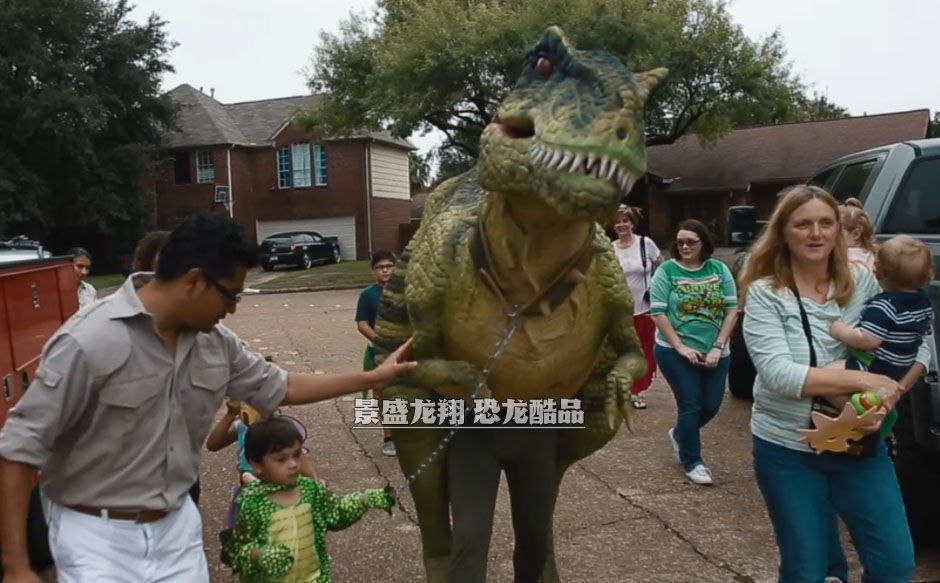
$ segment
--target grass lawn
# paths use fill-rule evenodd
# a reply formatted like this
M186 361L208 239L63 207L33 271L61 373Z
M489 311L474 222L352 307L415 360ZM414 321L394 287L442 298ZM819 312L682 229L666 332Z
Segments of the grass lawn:
M374 282L374 276L368 261L357 261L330 265L318 266L305 271L296 269L266 273L266 275L275 275L272 279L252 286L264 291L305 288L322 289L344 286L360 286L364 287Z
M110 288L119 286L124 282L125 278L122 274L116 273L114 274L91 275L86 278L86 281L99 290L105 288Z

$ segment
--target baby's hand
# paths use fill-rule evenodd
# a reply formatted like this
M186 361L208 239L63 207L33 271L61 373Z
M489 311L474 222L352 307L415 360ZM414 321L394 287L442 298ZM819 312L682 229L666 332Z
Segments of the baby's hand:
M239 415L241 408L242 403L239 401L231 399L226 400L226 406L227 414L233 416Z
M830 334L835 338L839 338L851 333L853 329L840 320L835 320L830 327Z

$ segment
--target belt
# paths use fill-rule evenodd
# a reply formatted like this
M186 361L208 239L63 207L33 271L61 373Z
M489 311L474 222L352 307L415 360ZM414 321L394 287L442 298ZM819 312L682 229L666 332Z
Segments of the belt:
M170 512L162 510L123 511L107 509L84 505L70 505L69 509L85 514L109 519L126 520L133 521L139 523L150 523L158 521L166 517Z

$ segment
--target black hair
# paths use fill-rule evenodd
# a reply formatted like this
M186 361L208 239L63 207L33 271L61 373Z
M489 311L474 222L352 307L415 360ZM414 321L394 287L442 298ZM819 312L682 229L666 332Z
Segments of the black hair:
M91 262L93 259L92 254L86 249L82 247L73 247L67 251L66 255L71 255L76 257L80 257L82 256L87 257Z
M155 261L162 248L166 243L169 238L170 232L168 231L159 230L149 232L141 238L135 250L133 265L134 271L154 271Z
M193 268L200 268L208 280L215 281L232 277L238 266L249 268L259 264L258 246L252 243L245 237L243 229L229 217L206 213L199 213L188 216L173 229L166 243L161 249L155 278L161 281L171 281L177 279Z
M371 259L370 266L374 268L376 264L383 260L387 260L395 263L396 259L395 255L391 252L386 250L378 250L372 253Z
M269 455L290 447L301 442L301 436L296 426L286 418L273 417L266 420L259 421L249 426L245 439L244 453L247 460L254 463L261 463L265 455Z
M694 219L688 219L680 222L677 232L683 230L695 232L701 241L700 260L703 262L711 257L714 251L714 245L713 240L706 226L701 222ZM674 240L671 247L671 253L673 258L680 257L677 241Z

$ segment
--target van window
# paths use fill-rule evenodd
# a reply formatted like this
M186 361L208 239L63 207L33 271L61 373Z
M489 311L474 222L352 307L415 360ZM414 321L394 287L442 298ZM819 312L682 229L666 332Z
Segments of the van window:
M880 159L871 159L846 165L829 192L840 202L844 202L848 198L853 197L863 202L868 193L865 187Z
M940 157L916 159L912 165L892 201L883 230L887 233L940 233Z
M828 184L836 172L841 167L838 166L830 168L821 172L809 180L807 184L823 188L827 188Z

